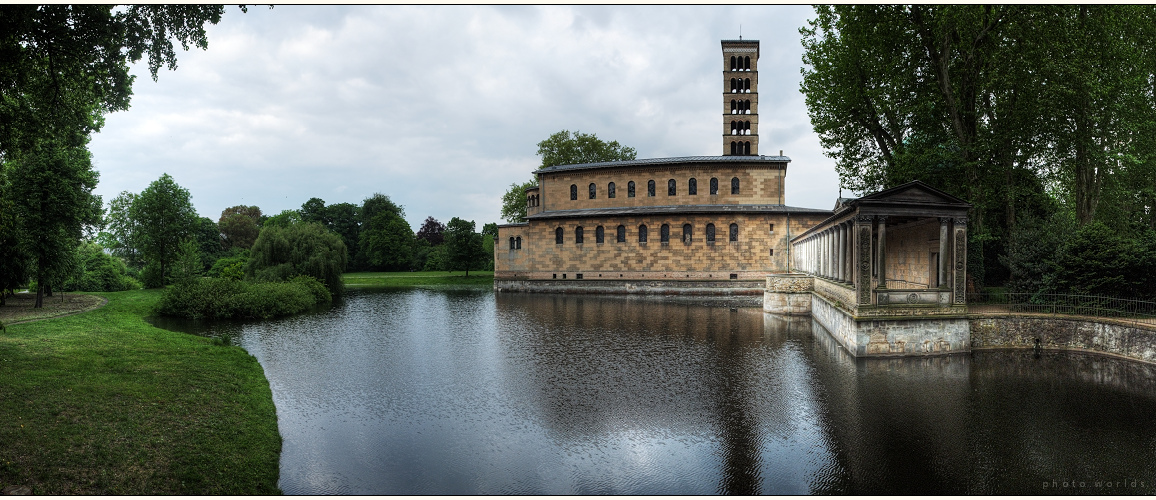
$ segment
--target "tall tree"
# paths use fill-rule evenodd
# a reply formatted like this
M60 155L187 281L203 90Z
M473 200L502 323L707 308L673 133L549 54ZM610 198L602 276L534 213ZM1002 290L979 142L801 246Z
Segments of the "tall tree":
M471 267L475 267L484 255L482 240L482 235L475 232L475 223L455 217L449 221L445 234L446 257L448 266L447 270L464 270L467 277Z
M253 247L247 270L248 277L269 280L286 280L298 275L312 276L325 284L333 295L340 296L344 291L342 273L346 265L347 251L339 236L316 223L305 222L283 226L273 225L263 227L259 236Z
M110 201L104 222L105 231L98 235L98 240L103 247L109 250L112 254L124 259L127 265L138 269L142 264L139 253L139 249L135 239L137 232L137 221L131 217L130 209L137 195L128 191L123 191L116 197Z
M408 223L394 212L386 210L377 214L366 226L363 230L360 242L360 246L366 257L368 263L376 269L390 271L408 270L412 262L414 239L414 234Z
M221 232L221 238L226 248L234 248L247 249L251 248L257 237L259 232L258 222L263 218L260 208L256 206L237 205L223 210L217 224Z
M303 221L308 222L314 222L319 223L328 227L330 223L327 216L326 211L325 201L319 198L313 197L303 204L299 212Z
M141 251L149 266L156 266L155 271L145 274L145 285L151 288L160 287L168 282L170 265L176 257L180 244L193 233L199 219L191 202L191 197L188 190L180 186L166 173L147 187L135 200L130 209L131 216L137 221L139 234L137 238Z
M606 142L597 138L596 134L585 134L578 131L573 132L562 130L539 142L537 153L543 160L537 169L560 165L613 161L632 160L636 158L637 153L634 148L622 145L615 141ZM525 189L538 185L536 177L522 184L513 183L502 198L502 218L511 223L525 222L526 206Z
M426 240L432 247L443 243L444 239L443 233L445 232L446 226L433 217L429 215L421 227L416 234L416 238Z
M11 185L11 193L14 200L20 234L24 236L22 244L33 265L37 287L36 308L42 307L44 292L65 280L72 261L73 251L79 242L84 224L94 219L91 191L96 187L97 175L91 166L91 156L83 142L69 146L53 140L37 141L30 150L17 151L9 156L13 177L19 180Z

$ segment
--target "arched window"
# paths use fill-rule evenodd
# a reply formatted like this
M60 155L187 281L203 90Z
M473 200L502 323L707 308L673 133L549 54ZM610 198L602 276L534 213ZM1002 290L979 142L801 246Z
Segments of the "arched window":
M712 222L706 226L706 242L711 243L715 242L715 226Z
M739 110L739 106L736 100L732 99L730 102L730 108L731 114L736 114Z
M729 227L729 242L738 242L738 225L735 223L731 223Z
M751 126L751 122L749 121L745 121L743 126L744 130L744 135L748 135L750 134Z
M682 242L685 244L690 244L692 241L692 224L687 223L682 226Z
M737 122L732 120L730 123L731 134L733 135L737 134Z
M739 180L736 176L731 179L731 194L736 195L740 193L740 185Z
M577 200L577 186L575 185L571 185L570 190L570 196L571 200Z
M663 224L660 228L660 243L668 243L669 241L670 229L668 224Z
M556 244L563 244L563 237L564 231L562 227L557 227L555 233Z
M747 71L751 70L751 61L749 56L745 56L747 57L744 57L744 70L748 70Z
M748 79L743 80L743 88L744 92L749 93L751 89L751 85L749 77Z
M638 240L641 243L646 243L648 236L648 230L646 225L639 225Z
M739 91L738 87L739 83L736 79L732 78L731 80L730 78L730 89L732 93L735 93Z
M635 188L636 186L634 181L629 181L628 184L628 197L635 197L636 192Z
M509 248L510 250L514 250L515 248L515 239L514 237L510 237L509 240Z
M582 244L584 241L584 229L581 225L575 228L575 244Z
M515 239L516 245L516 249L521 249L522 238L519 236Z
M619 225L617 228L616 242L623 243L626 241L626 229L624 225Z
M690 178L688 181L688 195L697 195L697 180L694 178Z
M674 179L670 179L669 181L668 179L668 196L675 196L676 194L676 182Z
M730 60L730 70L733 71L737 69L736 66L736 57L731 55Z
M748 141L744 142L744 155L749 155L751 154L751 150L750 143L751 142Z
M616 187L614 182L610 182L608 185L608 198L615 198L616 196Z
M590 183L588 187L589 193L589 199L596 199L596 184L594 183Z
M604 226L596 226L596 243L600 244L604 242L605 237L604 232Z
M649 180L648 183L647 187L648 191L648 195L649 197L653 197L657 194L655 194L656 188L655 183L653 180Z
M751 101L749 100L745 100L743 110L744 108L744 114L751 114Z
M718 179L711 177L709 185L709 195L718 195Z
M732 141L730 144L730 149L731 155L737 155L737 146L736 142Z

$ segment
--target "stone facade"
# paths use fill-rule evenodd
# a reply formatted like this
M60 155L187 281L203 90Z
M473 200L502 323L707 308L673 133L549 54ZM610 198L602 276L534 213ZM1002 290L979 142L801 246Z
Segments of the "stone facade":
M791 214L789 228L786 214L733 213L717 214L673 213L669 215L616 216L612 215L536 220L526 224L500 226L495 251L495 279L573 279L581 273L583 279L690 279L703 280L738 279L762 281L768 273L786 271L788 255L788 233L801 232L822 218L822 214ZM707 241L706 232L711 223L715 229L715 242ZM660 241L663 224L669 228L668 243ZM639 242L640 226L647 227L647 242ZM730 241L730 224L736 225L736 241ZM623 228L625 241L618 242L618 226ZM684 241L683 230L689 224L690 238ZM582 243L576 243L578 227L582 228ZM557 231L561 227L563 243L557 244ZM598 242L598 227L602 228L602 243ZM515 240L515 249L510 249L510 238Z
M853 316L818 293L812 295L812 317L850 352L857 357L872 356L889 356L934 355L968 353L971 348L969 323L965 317L932 316L928 317L903 317L891 319L864 319Z
M811 311L811 293L814 289L815 278L798 272L788 274L773 274L767 277L763 298L763 310L769 313L787 315L809 315Z
M758 40L722 40L723 70L722 78L723 90L723 124L723 155L758 155L759 147L758 64L760 45ZM732 150L733 145L743 144L742 151ZM749 151L745 147L749 143Z

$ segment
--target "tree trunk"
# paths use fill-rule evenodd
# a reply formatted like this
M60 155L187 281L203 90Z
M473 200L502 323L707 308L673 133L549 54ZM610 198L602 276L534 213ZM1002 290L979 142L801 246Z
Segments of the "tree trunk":
M43 308L44 286L44 277L42 273L38 273L37 278L37 293L34 305L34 308Z

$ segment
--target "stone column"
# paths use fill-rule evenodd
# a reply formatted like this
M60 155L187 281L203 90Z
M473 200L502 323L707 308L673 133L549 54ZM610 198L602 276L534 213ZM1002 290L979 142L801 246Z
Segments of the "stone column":
M853 244L854 238L854 227L853 222L849 220L844 225L847 237L846 238L844 252L846 256L845 265L846 281L851 284L854 280L854 248Z
M886 226L887 216L877 216L878 224L878 287L881 288L887 288L886 281L886 265L887 261L886 256Z
M839 246L837 250L839 254L839 281L845 283L847 282L847 226L843 224L839 224Z
M939 217L940 222L938 275L937 284L940 289L949 288L949 284L947 280L948 244L948 223L951 219L947 217Z
M871 244L872 222L871 216L857 215L855 229L857 233L857 245L854 255L856 278L856 292L858 305L871 305Z
M966 304L966 258L967 246L966 242L967 236L967 218L956 218L954 221L954 245L953 296L953 303L959 305Z

